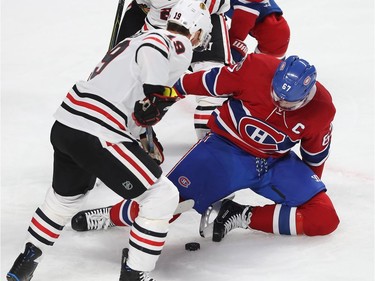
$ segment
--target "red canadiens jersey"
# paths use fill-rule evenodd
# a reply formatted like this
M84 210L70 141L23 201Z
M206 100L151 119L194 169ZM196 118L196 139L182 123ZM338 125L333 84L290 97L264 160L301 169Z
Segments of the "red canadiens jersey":
M332 123L335 113L335 109L329 92L317 81L316 86L316 92L314 97L306 106L294 111L284 111L275 106L271 97L271 88L273 76L281 60L262 54L251 54L238 64L184 75L179 82L180 91L191 94L210 96L218 96L229 95L229 99L220 107L215 110L209 120L208 125L212 131L226 138L254 156L263 158L272 157L278 158L284 155L299 142L302 157L305 162L315 170L322 166L328 156L331 137Z
M240 0L231 0L231 10L226 14L232 19L231 23L231 27L229 32L231 44L237 39L244 41L249 33L250 34L256 23L263 21L265 17L271 14L275 13L281 15L283 10L279 7L274 0L262 1L258 0L254 1ZM277 34L273 34L272 37L278 36L277 32L278 30L275 26L275 30L269 30L269 33L273 31Z

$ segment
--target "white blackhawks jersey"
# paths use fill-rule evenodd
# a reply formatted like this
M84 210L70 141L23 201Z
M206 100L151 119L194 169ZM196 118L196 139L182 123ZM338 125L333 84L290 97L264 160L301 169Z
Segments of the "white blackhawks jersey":
M105 141L113 143L132 141L138 138L143 128L137 126L132 118L133 109L136 101L144 99L143 84L149 84L167 86L173 86L177 80L188 68L192 58L192 46L190 40L184 36L161 29L138 34L123 41L113 48L94 69L88 81L79 81L72 88L54 115L57 121L70 127L96 136Z
M167 21L171 8L180 0L135 0L140 5L146 6L149 10L145 19L145 23L142 29L142 31L162 28L166 29ZM208 9L210 14L218 14L226 12L230 7L230 0L206 0L203 1Z

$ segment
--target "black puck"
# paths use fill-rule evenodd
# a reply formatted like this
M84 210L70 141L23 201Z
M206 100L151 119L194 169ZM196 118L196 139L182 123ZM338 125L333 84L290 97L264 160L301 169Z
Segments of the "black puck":
M191 243L186 243L185 246L185 250L190 251L196 251L200 249L200 244L196 242L189 242Z

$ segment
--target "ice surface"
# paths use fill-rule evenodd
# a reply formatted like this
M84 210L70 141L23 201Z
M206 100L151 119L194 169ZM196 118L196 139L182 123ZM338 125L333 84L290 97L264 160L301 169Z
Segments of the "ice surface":
M374 34L374 4L372 0L361 1L353 4L348 1L295 1L278 0L291 27L291 41L288 55L297 54L313 63L318 69L318 78L331 92L337 108L332 149L323 177L341 220L339 227L333 234L323 237L300 237L278 236L244 230L235 230L219 244L200 237L198 233L199 216L193 211L188 212L172 225L167 242L153 275L160 281L220 281L225 280L288 281L374 281ZM71 86L78 80L86 78L107 49L118 1L81 0L49 1L45 0L27 1L4 0L1 4L1 252L1 281L23 247L26 230L33 212L43 200L46 191L51 182L52 150L49 140L49 133L53 120L52 115ZM76 233L68 225L60 238L38 267L33 280L73 281L78 280L118 280L120 264L121 249L127 245L128 228L88 233ZM165 148L166 161L162 168L167 172L195 141L193 122L194 99L188 98L174 106L163 121L154 128ZM115 203L120 199L102 185L91 192L85 207L91 208ZM248 191L242 191L235 198L242 203L265 204L265 200ZM185 243L193 241L201 243L201 250L191 253L184 250ZM254 42L249 40L250 49L254 47Z

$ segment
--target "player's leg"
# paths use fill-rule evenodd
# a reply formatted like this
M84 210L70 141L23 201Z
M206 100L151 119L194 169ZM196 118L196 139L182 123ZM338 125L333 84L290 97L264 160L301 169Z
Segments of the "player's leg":
M136 201L130 200L123 200L112 206L109 206L91 209L84 210L79 212L72 217L71 221L71 225L72 229L76 231L105 230L112 227L117 226L131 226L138 215L139 209L139 205Z
M290 36L290 30L287 22L282 15L274 14L270 14L262 21L256 24L254 28L250 33L258 42L255 53L262 53L274 56L281 59L285 57L286 52L288 48Z
M132 200L122 200L122 201L110 207L106 207L109 209L109 214L108 218L111 225L109 226L132 226L139 212L139 205L136 201ZM178 207L174 213L172 219L168 222L171 223L174 221L184 212L191 209L193 202L187 202L183 200L185 199L180 198Z
M127 262L122 268L121 279L125 276L137 274L140 276L145 272L153 270L158 259L165 242L169 226L169 222L178 203L178 192L176 188L162 173L161 169L157 164L136 142L113 144L102 142L101 146L95 154L95 161L90 161L85 164L88 169L92 170L103 183L123 198L135 200L139 205L139 212L132 225L130 230L129 241L129 254Z
M21 253L7 275L7 280L29 280L43 256L43 252L54 245L55 242L59 237L64 227L70 219L81 207L84 202L85 196L88 190L92 189L95 183L95 177L84 170L72 160L70 156L61 151L55 144L54 147L54 166L52 187L49 188L43 204L39 206L33 216L29 226L25 246L25 251ZM51 135L51 142L54 144L59 129L54 126ZM77 149L81 148L77 143Z
M235 178L239 180L243 177L249 178L248 167L253 164L247 163L237 168L238 163L243 162L232 157L233 154L240 155L247 160L248 154L224 141L214 133L202 140L198 142L182 159L172 170L167 176L178 188L180 192L180 197L186 199L193 199L195 202L194 208L201 213L205 211L212 203L232 193L237 190L237 183L232 184L232 175L236 173L242 175ZM109 208L111 209L105 212L110 214L106 219L110 219L112 223L118 226L129 226L133 224L138 214L138 203L131 200L124 200ZM87 210L80 218L84 218L82 221L89 220L91 210ZM218 166L222 169L218 175ZM100 220L105 216L98 216ZM245 187L250 185L244 185Z
M249 227L252 229L258 230L269 233L292 235L301 235L303 234L308 236L325 235L332 233L337 227L339 223L339 219L332 203L326 192L322 191L314 196L307 202L297 207L292 207L281 204L276 204L259 207L254 207L252 211L251 221Z
M183 156L173 169L169 172L167 176L177 187L181 197L187 200L191 199L195 201L194 208L198 213L203 214L211 204L222 199L227 197L237 191L248 187L256 183L258 179L255 169L255 158L251 156L241 149L233 145L223 138L214 133L210 133L189 150L187 154Z
M165 176L161 176L156 183L149 188L145 193L140 196L133 199L140 205L139 212L132 225L130 233L129 246L129 256L127 265L134 270L143 271L150 271L154 269L157 260L160 254L165 242L169 227L169 221L172 217L173 212L177 205L178 199L178 193L174 186Z
M229 43L229 39L227 23L225 17L222 15L213 14L215 15L211 15L211 20L213 27L211 34L212 37L209 46L208 50L201 52L194 52L191 66L193 71L197 71L230 64L231 58ZM212 111L222 104L225 100L224 98L202 97L197 96L196 100L198 104L195 110L194 117L194 126L198 139L202 138L209 132L209 128L207 127L207 123Z
M264 230L279 234L294 235L298 234L315 235L325 235L330 233L338 227L339 219L333 206L326 193L326 188L324 184L300 158L293 152L279 160L270 168L271 172L264 182L264 185L252 190L277 203L273 206L255 209L253 211L251 227L256 229L260 228L255 222L263 221L269 212L272 213L272 222L268 219L268 227ZM272 223L272 229L270 228Z
M200 96L196 96L196 101L198 105L196 106L194 114L194 126L196 134L198 139L202 139L206 134L210 132L210 130L207 125L209 119L212 113L217 107L221 106L224 101L226 100L225 98L207 97Z
M83 193L92 187L88 185L95 182L91 172L99 177L112 190L125 198L134 198L141 206L139 220L132 227L133 233L137 233L136 237L130 239L131 248L135 248L129 253L132 266L126 268L126 273L137 274L144 274L141 272L152 270L163 246L168 228L168 222L177 206L178 198L178 193L176 188L169 180L162 176L160 168L140 147L137 143L113 144L102 142L92 135L77 131L56 122L52 130L51 140L55 149L68 159L63 163L55 161L53 187L56 192L52 192L47 196L45 204L40 208L42 212L36 211L35 227L34 232L30 232L31 240L41 247L52 246L67 221L81 208ZM34 270L35 261L31 259L26 254L17 260L10 273L17 277L12 270L17 268L18 272L27 270L24 276L29 276ZM83 180L84 173L70 171L69 169L76 170L77 166L82 167L86 171L90 171L88 179ZM10 276L8 280L18 280ZM158 210L153 213L149 210ZM26 265L25 258L29 259ZM145 244L145 240L151 242Z
M219 241L232 229L245 226L247 224L249 228L269 233L289 235L294 235L303 234L311 236L318 235L325 235L334 231L340 222L333 205L325 192L325 186L317 176L292 152L290 155L270 164L268 168L269 172L264 173L264 177L262 185L255 186L252 190L265 197L275 202L275 204L253 207L242 205L232 201L225 203L219 211L218 219L222 213L227 215L219 222L221 229L221 237L215 239ZM250 207L250 212L245 217L246 207ZM236 223L229 224L236 219Z
M170 206L166 207L160 204L164 204L176 199L175 194L170 190L175 187L168 179L163 176L142 195L131 200L130 199L122 201L112 207L107 207L109 213L114 214L112 218L118 226L131 226L130 238L125 261L123 261L120 280L133 280L134 275L137 274L137 278L144 278L148 272L154 269L157 258L160 254L166 238L171 210ZM135 279L139 281L144 279ZM166 196L169 197L166 201ZM109 216L107 219L110 220Z
M100 168L93 167L94 171L103 182L107 186L124 198L133 200L137 202L139 206L138 216L135 218L130 230L129 243L129 254L127 262L122 269L122 277L129 274L134 274L133 270L140 274L153 270L158 259L165 242L169 226L169 222L178 203L178 193L176 188L166 177L161 175L161 170L154 160L148 156L146 152L136 143L123 143L121 144L111 144L105 147L106 152L100 162ZM117 165L108 165L107 157L116 159ZM139 194L137 190L143 190Z
M101 208L90 209L78 212L71 220L71 225L73 230L79 231L83 231L98 230L106 229L117 226L132 226L136 217L138 216L139 209L139 205L136 201L128 199L130 200L123 200L112 206L101 207ZM181 214L193 208L194 203L195 202L191 200L187 201L181 198L180 197L180 201L174 213L172 218L169 222L171 223L177 219Z

